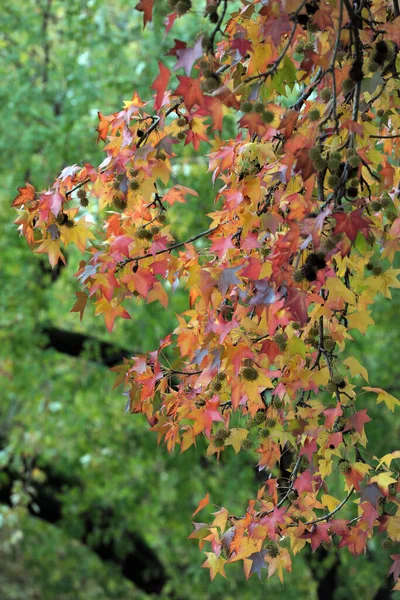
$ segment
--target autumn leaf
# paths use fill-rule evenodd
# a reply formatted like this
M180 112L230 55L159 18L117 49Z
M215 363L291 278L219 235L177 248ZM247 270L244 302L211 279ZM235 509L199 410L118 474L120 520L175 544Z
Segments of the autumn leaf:
M145 27L147 23L152 21L152 14L154 2L154 0L140 0L138 4L135 7L135 9L144 13L143 15L143 19L144 27Z
M70 312L79 312L80 314L80 320L82 321L83 316L86 305L88 299L88 295L84 292L76 292L75 295L77 296L77 300L72 308Z
M170 75L170 70L166 67L159 60L159 67L160 73L154 81L151 87L157 92L154 104L155 110L159 111L163 104L164 96L169 81Z
M12 204L13 207L19 207L23 205L29 205L35 198L35 190L33 186L27 182L26 183L25 187L18 187L18 194L14 200Z

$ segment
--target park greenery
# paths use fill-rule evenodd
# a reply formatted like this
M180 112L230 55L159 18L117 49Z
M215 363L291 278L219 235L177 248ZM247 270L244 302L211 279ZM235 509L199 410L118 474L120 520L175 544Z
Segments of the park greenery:
M0 40L2 137L0 238L1 310L0 588L3 600L177 598L258 598L267 593L288 599L395 598L393 575L386 577L399 550L398 503L398 359L400 340L396 326L400 298L396 276L398 241L398 53L398 4L380 0L354 16L350 0L327 2L317 30L309 24L322 10L311 3L250 3L255 13L248 16L241 1L180 3L110 0L29 0L4 6ZM91 292L97 273L77 281L99 255L119 282L111 292L131 319L102 320L88 302L81 320L83 293L100 302L103 291ZM266 380L278 378L252 393L236 389L241 401L215 415L210 428L200 426L200 412L217 396L224 372L231 388L246 384L245 370L262 370ZM158 237L167 239L163 255L180 276L158 278L153 301L123 275L147 277L156 255L134 262ZM358 550L327 528L316 548L310 542L320 524L307 526L298 519L302 512L313 522L350 495L336 517L364 540ZM243 533L240 562L223 535L239 525L251 498L258 498L252 525L266 517L268 530L250 552L248 528ZM301 147L291 150L295 172L290 180L267 169L270 163L284 164L293 130L282 133L275 120L294 111L298 112ZM194 337L182 316L187 310L229 322L236 318L242 338L216 331L207 338L203 323ZM127 254L113 256L101 226L114 217L131 244ZM272 559L288 557L289 547L305 542L280 581L277 576L265 579ZM312 437L311 430L326 425L326 409L345 408L333 418L334 452L328 453L321 431ZM239 372L233 373L222 354L216 367L215 354L238 344L246 346ZM314 314L315 294L327 289L326 280L342 282L328 288L335 301L330 314ZM116 115L125 101L122 120L130 131L130 159L144 146L137 163L120 161L123 129ZM167 347L152 363L150 356L177 327L182 340L190 336L190 349ZM160 369L162 386L143 395L136 363L149 375ZM278 455L259 466L265 417L270 420L269 439ZM273 308L286 318L267 331L268 345L259 346L270 305L281 302ZM179 422L170 405L186 410L190 386L196 390L196 411ZM317 361L319 378L300 391L293 382ZM363 55L361 80L348 83L360 35ZM231 275L212 292L198 281L208 268L217 282L225 269ZM259 215L254 184L274 191L266 210ZM283 284L300 291L303 309L277 296ZM267 517L284 498L285 516L273 533ZM317 444L302 474L296 465L306 441ZM83 242L68 238L80 218L90 224ZM164 446L165 428L156 426L165 415L179 426ZM45 210L38 220L38 202L60 195L58 210ZM158 228L151 241L136 230L154 218ZM245 436L237 448L213 441L223 435ZM271 390L285 384L284 406L273 406ZM47 240L55 243L48 252L34 252L16 230L19 225L35 251ZM209 232L184 248L168 251L170 244ZM289 235L305 219L311 230L292 240ZM192 362L199 347L213 351L203 362ZM259 54L254 50L262 23L266 40ZM137 190L131 183L150 164L159 174L147 170ZM189 100L189 87L203 82L196 101ZM206 558L199 551L197 538L208 537ZM346 314L362 313L352 329L346 322ZM334 161L353 171L349 184ZM288 537L292 523L301 529L297 541ZM223 167L224 148L236 162ZM317 232L309 224L325 210ZM127 376L124 388L113 385L120 374ZM342 214L352 226L337 231ZM336 236L334 246L324 249L323 239ZM218 403L233 403L225 388ZM283 470L294 498L287 499ZM376 48L379 42L387 44L383 59ZM167 224L157 218L166 204ZM326 90L335 85L337 104ZM204 511L192 517L203 497ZM319 155L309 159L310 150L318 145ZM110 161L97 170L104 159L104 144ZM71 221L71 228L60 221L60 213ZM282 373L289 360L293 376ZM235 204L238 192L249 200ZM331 368L342 377L332 382ZM300 434L294 425L297 419L303 423ZM235 55L229 50L236 38Z

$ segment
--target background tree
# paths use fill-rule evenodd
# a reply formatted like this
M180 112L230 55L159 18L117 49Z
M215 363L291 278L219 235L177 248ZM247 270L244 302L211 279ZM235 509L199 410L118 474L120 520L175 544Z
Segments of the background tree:
M99 482L99 481L94 474L97 472L97 477L98 479L99 474L107 471L107 475L112 470L115 473L121 471L121 468L117 468L115 461L107 457L107 452L105 452L105 456L100 458L96 455L97 461L96 469L93 466L93 459L90 452L83 453L83 450L90 448L92 449L97 447L96 442L97 435L96 433L96 428L94 428L94 435L92 439L85 439L80 447L75 448L71 456L71 446L73 445L73 441L76 439L76 435L84 426L85 421L83 416L85 411L87 415L86 419L86 423L88 419L92 422L92 419L99 424L97 425L103 432L105 427L100 424L114 422L117 417L115 416L120 411L120 407L115 405L115 401L110 405L111 413L111 417L104 414L104 406L98 406L96 381L98 381L100 386L104 389L105 385L103 372L97 378L93 378L83 385L85 389L85 396L81 396L79 402L77 401L77 406L70 406L70 415L69 422L65 424L65 417L67 416L65 412L65 407L56 407L55 410L54 418L49 418L54 407L54 406L50 409L46 404L43 408L43 398L40 398L42 405L39 410L39 414L42 410L43 416L36 421L35 426L32 430L36 433L40 431L37 447L32 450L32 439L28 436L22 443L20 439L18 439L18 443L13 445L8 446L8 452L6 457L5 455L5 463L11 457L16 462L21 461L21 457L25 460L27 454L31 453L36 458L39 453L39 445L42 456L42 459L54 457L56 451L56 456L64 456L62 463L58 465L62 471L66 472L70 471L67 464L76 465L77 461L84 459L82 465L88 464L85 473L85 478L89 478L87 482L90 484L90 479L94 477L92 484L96 481L97 485L89 485L90 489L95 497L99 499L99 491L104 483ZM249 471L246 476L246 471L237 467L240 465L245 465L246 463L250 465L254 462L254 454L241 452L236 459L242 462L232 464L231 462L223 468L232 468L232 474L225 472L224 477L215 482L215 491L210 488L212 479L208 472L207 482L207 486L211 493L214 500L221 503L228 498L234 497L237 498L237 508L230 503L229 509L240 514L238 511L243 510L244 503L243 500L251 492L247 491L249 489L244 480L241 486L238 494L237 486L238 488L236 473L241 472L249 485L253 472ZM124 528L128 511L126 509L126 499L128 487L128 482L131 478L131 473L137 471L138 465L143 465L142 460L137 460L131 468L126 469L124 464L122 468L123 473L122 478L118 482L118 477L113 478L112 485L107 486L107 491L113 494L112 496L103 495L107 497L115 498L115 500L110 503L112 506L115 513L113 519L111 519L109 514L105 520L109 522L106 533L101 523L97 523L97 536L103 538L109 536L111 531L113 532L116 538L122 537L118 533ZM79 372L83 383L86 377L87 367L80 362L80 367L74 362L73 371L75 377L71 377L71 370L70 363L64 359L59 360L60 366L57 371L56 383L58 384L58 390L51 390L56 396L59 395L67 396L67 390L70 389L71 391L69 395L73 396L73 390L76 386L76 382L75 375ZM51 293L45 293L45 296L47 296L47 302L52 305L52 310L48 314L55 324L60 325L60 309L57 303L61 300L62 296L66 297L65 291L66 287L65 278L66 280L65 273L51 286ZM10 367L10 358L8 366L9 368L8 377L14 367L16 376L11 379L14 383L17 376L20 382L24 382L24 378L21 369L21 339L18 339L17 331L15 331L15 345L19 344L19 356L16 350L14 354L14 347L8 355L13 357L11 360L12 365ZM172 223L175 219L179 219L176 233L175 234L177 238L180 234L180 239L185 239L189 238L192 232L190 229L185 231L187 216L190 215L190 206L185 214L185 218L179 218L182 214L182 210L178 211L171 215L171 209L168 210L169 219ZM152 505L156 503L159 507L161 516L165 519L168 514L165 505L163 511L163 504L159 502L159 499L162 495L160 489L164 490L166 486L174 496L179 494L176 484L171 481L168 487L164 481L164 485L157 486L153 487L155 501ZM161 337L160 322L160 316L163 311L153 312L154 319L153 323L156 327L154 331L154 337L146 341L146 347L138 347L135 343L135 350L144 351L151 348L154 348L156 340ZM55 378L49 372L43 373L35 373L35 381L32 383L32 363L26 367L28 372L26 377L29 381L29 386L36 385L38 390L43 389L43 388L40 384L40 378L43 381L50 381L54 382ZM148 538L152 538L156 545L158 544L162 544L163 536L159 534L163 532L160 526L160 521L157 520L157 515L155 515L153 510L152 514L153 522L153 534L151 534L151 528L146 527L146 534ZM123 328L116 332L116 339L121 340L121 347L132 347L132 338L137 339L138 335L134 336L135 329L126 329L126 327L124 332ZM193 174L196 170L196 165L200 165L199 172L201 169L202 163L196 163L188 156L188 163L185 170L185 163L180 170L178 166L179 176L179 181L182 183L186 183L185 179L182 177L185 173L190 173L191 180L193 178ZM184 536L185 527L184 523L179 524L179 518L175 520L179 525L180 537L179 543L176 545L176 549L180 548L180 559L184 561L183 556L187 554L187 547L182 547L182 540ZM377 435L377 446L372 446L374 452L379 452L380 456L388 449L393 449L393 445L386 447L383 442L388 441L389 444L391 440L382 440L382 438ZM82 525L85 521L84 515L85 513L85 502L80 500L78 504L79 505L78 516L79 517L77 527L82 529ZM72 514L76 511L77 502L76 498L77 493L81 493L80 489L71 485L71 495L76 497L72 498L71 504ZM39 307L43 307L43 303L46 299L42 297L38 299L37 306L29 306L29 315L38 315ZM118 418L118 432L117 437L124 437L126 432L127 439L129 436L129 431L126 431L126 422L121 423ZM143 312L140 308L135 306L133 316L137 318L136 323L140 324L142 331L143 321ZM84 407L87 402L88 398L86 389L88 386L95 390L94 397L96 398L89 402L90 408ZM31 333L26 327L26 319L23 319L24 323L20 323L19 329L24 331L26 340L31 339ZM21 423L23 429L24 423L24 419L18 414L19 423L16 428L15 437L20 438L21 436ZM189 506L193 501L193 497L185 495L185 485L182 490L180 504L182 510L182 500L188 501ZM58 427L61 436L68 432L64 444L60 444L60 441L56 435L54 435L54 427ZM226 123L227 131L225 131L225 139L229 139L232 131L231 123ZM226 594L228 584L232 589L238 584L230 579L229 584L224 583L221 589L224 589ZM289 96L289 92L297 94L297 97L301 92L301 84L298 89L294 85L292 90L285 90ZM203 204L207 205L207 200L210 204L209 192L207 193L205 185L205 193L203 193ZM11 272L15 263L10 263L10 276L14 282L15 276L15 271ZM172 327L164 322L162 336ZM12 420L16 410L15 402L12 403L13 407L9 416ZM116 500L116 494L121 502L121 511L115 511L115 507L119 505ZM154 461L153 456L149 454L149 467L154 468ZM340 568L345 568L346 559L342 551L340 561L344 562ZM78 430L76 429L77 423L76 414L77 416L77 409L82 417L79 422ZM88 497L87 500L92 512L93 509L93 501L95 498L90 498ZM178 301L177 309L182 310L179 306L179 298L177 299L175 293L171 299L173 302ZM336 552L333 552L330 560L333 565L337 559L336 556ZM132 528L139 527L140 521L140 514L134 527L132 527L132 522L130 522L129 527ZM186 463L189 470L193 461L193 454ZM198 211L194 210L193 212L192 223L196 220ZM68 328L71 321L67 320L63 320L62 322L65 327ZM29 473L32 469L24 464L23 471ZM191 584L195 579L191 571L188 578ZM379 577L377 576L374 585L376 590L379 586ZM184 297L182 293L180 297L181 307L184 307ZM282 105L290 103L290 100L281 98ZM190 184L201 192L201 184L199 180L199 186ZM251 173L244 175L240 181L242 181L252 175ZM131 455L134 450L130 452L128 447L124 450L127 455ZM200 489L204 489L204 483L202 486L199 481L198 490L198 494L200 493ZM73 265L74 258L74 254L70 252L70 260ZM137 498L143 498L143 493L139 489ZM25 279L21 283L21 292L25 291L24 283ZM98 508L99 515L99 519L101 519L102 511L102 507ZM60 419L60 410L64 411L64 419ZM97 416L94 419L94 412L97 403L97 410L98 408ZM133 424L132 430L138 431L137 424ZM115 442L115 431L111 436L112 441ZM26 166L29 162L28 159L25 163L21 160L21 164ZM50 360L53 369L54 363L54 358L51 358ZM126 548L119 549L120 553L126 552ZM204 592L199 592L199 597L204 597ZM70 521L68 529L71 533L72 529ZM228 483L230 483L232 488L232 492L230 492ZM53 23L55 18L53 14L53 18L48 20ZM193 112L199 112L195 105ZM93 331L92 322L90 322L90 330ZM218 593L218 587L214 587L215 593ZM20 397L26 397L27 393L24 394L20 394ZM64 300L64 301L67 307L68 305L68 299ZM179 20L174 25L174 29L180 22ZM176 385L176 381L171 381L174 387ZM195 14L192 14L188 17L195 18ZM24 266L24 279L26 275L26 270ZM72 161L63 160L64 164ZM73 204L75 206L78 204L76 199ZM107 445L105 444L102 450L107 449ZM170 460L168 463L168 468L170 468L171 462ZM80 537L80 531L77 532L77 537ZM36 323L32 323L32 327L38 325ZM36 362L39 362L38 356L35 358ZM166 503L170 504L170 500L166 499ZM155 74L148 80L152 81ZM388 417L386 422L390 423L390 419ZM63 501L68 505L68 499ZM63 511L68 515L68 509ZM318 576L318 570L315 570L316 576ZM252 593L250 587L247 593ZM174 464L178 460L174 457ZM96 546L96 540L94 540L93 545ZM175 564L179 565L179 558ZM314 592L312 588L310 590L310 594ZM285 42L285 38L282 38L282 43ZM155 305L150 304L149 308L151 308ZM371 552L371 544L369 547L369 552ZM205 28L210 28L206 23ZM340 594L340 589L335 591ZM25 255L24 257L24 262L27 260ZM96 331L100 332L100 326ZM146 471L146 479L148 478L148 474ZM333 482L333 488L335 488L335 482ZM15 496L19 494L14 494L14 500L16 500ZM299 593L298 587L295 593ZM120 432L123 426L123 433ZM31 414L26 416L31 418ZM183 461L185 454L181 458ZM157 473L156 471L156 478L158 481ZM41 475L36 472L36 476ZM125 492L121 494L121 489ZM21 265L24 264L21 259ZM44 277L49 277L48 275L44 275ZM114 466L111 470L111 464ZM380 575L382 581L382 572ZM297 580L299 583L299 579L297 575ZM31 322L34 320L30 317ZM346 61L350 60L346 57ZM78 174L78 182L79 178L80 174ZM51 297L49 303L49 295ZM371 443L375 443L373 439ZM221 484L223 480L225 484ZM130 519L133 515L129 515ZM52 151L52 156L55 156ZM191 197L191 202L194 200ZM38 402L39 405L39 398L37 398ZM332 560L332 555L335 558ZM39 167L38 172L41 171ZM14 324L14 331L16 328ZM219 8L222 9L223 5ZM42 443L46 440L45 444ZM301 569L297 572L300 573ZM216 96L210 96L213 98ZM43 160L40 157L39 160ZM72 318L75 315L71 315ZM27 448L29 448L29 453L27 449ZM235 472L235 478L233 475ZM104 476L102 479L104 482ZM24 488L27 488L26 484ZM239 494L243 492L243 495ZM142 342L141 338L139 341ZM41 8L46 8L46 6ZM351 53L349 55L351 58ZM18 361L18 356L20 357ZM373 431L371 427L371 432ZM90 491L89 496L91 496ZM181 470L182 466L180 466ZM240 278L240 271L239 276Z

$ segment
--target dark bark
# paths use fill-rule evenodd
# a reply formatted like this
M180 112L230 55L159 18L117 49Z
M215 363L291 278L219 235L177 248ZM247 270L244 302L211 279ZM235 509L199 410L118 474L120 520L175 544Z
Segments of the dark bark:
M122 533L123 541L132 549L123 556L118 553L116 539L105 537L94 543L90 544L90 534L95 528L106 533L113 519L113 509L94 507L82 516L84 527L79 540L93 550L102 560L114 562L120 567L122 575L149 594L159 594L167 581L167 576L161 562L150 546L139 536L133 532L127 530ZM32 504L28 507L32 516L62 527L62 502L60 498L65 490L72 487L82 487L82 483L78 478L61 475L41 465L40 468L46 473L47 479L44 484L29 482L35 490ZM8 483L3 481L0 490L0 502L11 505L11 494L13 481L21 477L7 468L3 471L8 475ZM38 513L34 505L40 509Z
M89 360L93 360L109 367L122 363L123 356L130 357L135 353L131 350L127 350L121 349L110 343L98 340L97 338L84 334L69 331L50 326L44 329L43 332L48 338L48 342L45 348L52 348L62 353L77 357L81 355L87 347L96 346L96 355L92 358L88 357Z

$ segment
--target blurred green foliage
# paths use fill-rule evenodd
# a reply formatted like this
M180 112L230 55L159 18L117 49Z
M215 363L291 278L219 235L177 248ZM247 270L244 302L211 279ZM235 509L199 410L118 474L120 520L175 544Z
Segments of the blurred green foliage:
M131 304L132 321L118 323L112 335L106 333L103 322L88 311L81 325L76 314L69 314L78 287L73 277L80 256L69 251L67 267L54 282L42 258L32 254L13 226L14 211L8 208L17 188L26 178L38 188L45 188L64 166L82 161L101 162L101 148L94 146L97 109L105 114L116 111L135 89L145 101L150 98L150 86L158 72L157 60L172 44L164 38L162 21L167 12L166 2L157 2L155 23L142 31L142 16L134 10L137 0L17 0L2 7L2 31L0 35L0 70L3 74L0 92L1 148L0 230L0 384L1 388L0 425L0 488L11 487L12 506L2 503L0 513L1 600L72 600L150 598L123 576L117 565L105 562L90 549L101 541L113 539L120 557L132 550L125 532L132 532L145 541L165 567L167 581L159 598L252 599L268 593L286 599L317 599L318 578L323 578L332 564L332 557L297 557L283 588L275 578L266 584L253 577L247 584L237 564L228 569L228 580L217 579L210 585L208 571L200 569L202 557L195 542L188 539L192 511L207 490L215 505L229 499L229 510L240 515L257 486L254 455L231 455L217 464L214 458L205 459L201 447L169 456L139 416L124 415L125 400L119 388L112 392L113 375L96 360L96 348L88 348L85 355L74 359L46 347L45 325L87 333L134 352L148 351L175 326L175 314L188 308L186 290L173 292L168 312L157 305ZM400 338L393 324L400 302L398 293L393 303L379 302L374 317L379 326L353 341L354 353L370 371L371 385L380 385L396 395L400 388L395 376L400 348ZM212 209L214 195L206 161L184 148L173 169L176 179L200 192L198 200L191 196L186 206L171 210L170 219L176 236L181 240L209 224L204 214ZM338 600L354 596L372 600L379 587L384 586L389 559L375 542L365 557L355 559L342 550L334 598ZM34 484L44 484L49 470L62 478L79 480L79 485L61 486L56 496L62 507L62 520L52 525L30 515L26 507L32 501L35 508ZM391 413L375 409L372 399L365 393L365 406L376 420L367 426L371 453L382 454L395 448L397 435ZM174 25L173 36L190 41L203 26L201 2L183 27L179 21ZM83 545L81 541L87 513L95 525ZM226 119L226 135L231 135L235 121ZM100 521L104 511L110 515L106 523Z

